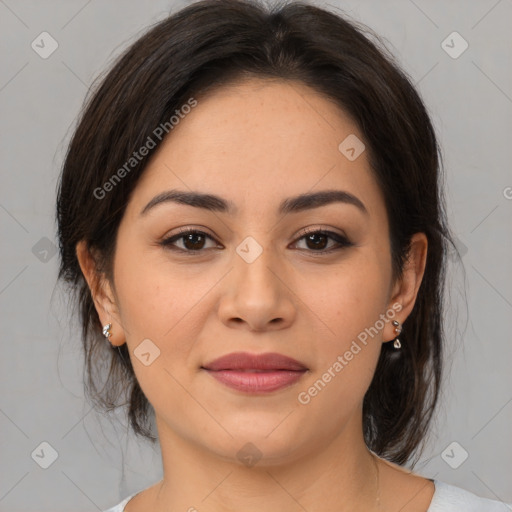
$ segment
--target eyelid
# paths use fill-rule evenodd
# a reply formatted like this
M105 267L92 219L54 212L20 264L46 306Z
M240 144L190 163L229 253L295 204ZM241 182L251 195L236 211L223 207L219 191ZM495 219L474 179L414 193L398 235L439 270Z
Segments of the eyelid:
M177 252L193 254L199 254L207 251L203 249L196 251L188 250L188 251L175 246L173 243L181 239L188 234L198 234L210 239L216 243L219 244L214 236L204 230L207 228L201 227L187 226L185 227L178 228L177 232L167 236L167 235L162 238L158 243L159 245L164 247L164 249L174 250Z
M330 234L332 233L344 238L348 241L349 240L347 236L344 232L340 233L335 232L330 228L326 226L321 226L316 225L312 227L310 226L301 229L295 236L295 241L300 238L306 235L320 232L324 232ZM178 228L178 231L169 236L165 236L163 240L176 237L181 234L187 234L191 232L198 232L206 235L215 240L215 236L206 231L202 231L208 229L202 226L196 226L198 227L192 225Z
M302 249L311 255L320 257L324 255L327 256L342 249L351 247L355 245L344 233L339 233L328 228L315 226L317 227L307 227L302 229L295 238L293 245L297 244L310 234L316 234L323 235L335 242L334 246L327 249L315 250Z
M339 233L330 228L326 226L317 226L319 225L313 227L309 226L301 229L296 236L296 239L298 239L309 234L314 234L319 232L327 234L334 234L349 241L348 236L343 232Z
M323 249L316 251L314 250L302 249L309 253L318 255L327 254L343 248L355 245L345 234L336 232L326 227L317 226L309 227L302 228L291 243L295 245L308 235L313 234L317 234L324 235L334 241L337 245L328 249ZM172 244L181 239L186 235L190 233L198 234L210 239L214 242L218 243L214 236L203 230L203 227L199 228L190 226L179 228L177 232L169 236L165 237L158 243L165 248L190 255L199 255L206 252L208 249L190 250L181 249Z

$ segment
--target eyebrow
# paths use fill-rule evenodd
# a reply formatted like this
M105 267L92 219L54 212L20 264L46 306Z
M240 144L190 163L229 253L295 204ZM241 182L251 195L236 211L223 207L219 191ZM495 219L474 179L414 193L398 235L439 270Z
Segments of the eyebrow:
M234 203L215 195L195 192L175 190L169 190L159 194L149 201L139 214L142 216L158 205L169 202L183 204L216 212L236 214L239 210ZM354 195L348 192L340 190L326 190L312 193L307 193L285 199L280 204L278 210L278 214L282 215L290 213L296 213L324 206L333 203L343 203L355 206L363 213L368 215L368 211L361 200Z

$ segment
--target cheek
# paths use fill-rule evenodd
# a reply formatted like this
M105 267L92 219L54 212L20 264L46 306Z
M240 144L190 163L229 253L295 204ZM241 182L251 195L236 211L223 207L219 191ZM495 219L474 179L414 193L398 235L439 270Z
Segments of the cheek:
M337 412L341 415L354 408L362 399L372 379L381 349L383 321L380 315L385 314L387 302L388 274L375 258L372 262L355 259L324 279L305 281L301 296L309 310L313 312L318 331L326 335L315 335L316 354L316 364L306 386L301 388L307 395L304 400L317 403L312 408L334 407L338 404ZM340 408L340 399L345 406Z
M215 307L212 294L225 272L214 270L207 272L198 266L191 270L174 263L168 261L153 250L148 254L144 249L128 251L126 247L131 244L124 242L124 248L120 244L118 254L124 254L116 261L115 272L115 280L121 307L121 318L132 360L134 352L143 340L149 339L154 343L160 352L154 364L158 368L165 368L182 382L195 372L202 361L200 346L208 319ZM142 386L148 378L143 366L134 359L134 368ZM171 377L167 374L162 377L167 380ZM154 385L148 381L147 385Z
M364 261L362 258L355 257L335 270L315 279L308 277L300 281L300 296L309 309L315 314L317 321L322 329L333 343L328 344L341 350L346 343L357 337L359 333L374 325L386 308L388 298L386 293L389 286L389 274L376 259Z
M192 280L174 267L157 262L144 255L144 251L126 251L127 243L119 246L118 254L122 255L115 262L115 280L120 302L121 317L131 360L137 381L150 402L158 412L190 409L191 400L180 383L188 382L195 369L196 361L193 357L197 341L201 334L201 319L197 317L201 310L201 301L215 283L215 279L205 276L201 279ZM184 426L171 417L169 421L177 431ZM143 353L149 353L149 357L144 362Z
M181 273L170 266L155 261L142 251L127 250L128 243L119 243L115 265L115 279L120 305L120 311L128 345L133 349L145 338L152 339L159 348L168 347L169 343L181 347L185 346L175 337L186 328L193 328L194 324L186 320L188 315L206 292L207 284L184 279Z

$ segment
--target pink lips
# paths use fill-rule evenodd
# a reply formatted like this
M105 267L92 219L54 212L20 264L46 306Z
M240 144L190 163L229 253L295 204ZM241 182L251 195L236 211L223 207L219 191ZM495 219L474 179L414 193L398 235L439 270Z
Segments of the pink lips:
M268 353L259 355L241 352L226 355L207 364L202 367L217 380L231 388L249 393L270 392L289 386L298 381L308 369L301 363L293 359L278 353Z

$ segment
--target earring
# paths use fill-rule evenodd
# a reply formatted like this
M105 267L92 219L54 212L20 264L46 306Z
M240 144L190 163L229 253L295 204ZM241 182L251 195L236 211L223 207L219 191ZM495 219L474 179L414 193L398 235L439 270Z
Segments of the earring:
M402 331L402 328L399 322L395 320L393 320L392 323L395 327L395 334L398 336ZM398 350L399 349L401 348L401 343L397 336L394 342L393 344L394 348Z
M103 327L103 334L107 339L110 343L110 338L112 335L111 331L110 330L113 324L109 323Z

